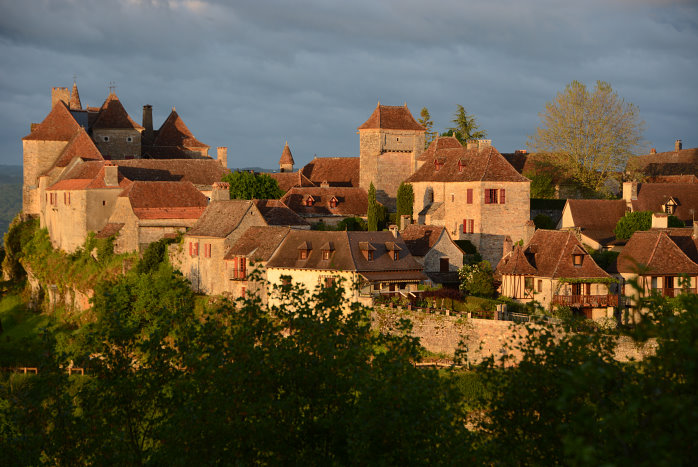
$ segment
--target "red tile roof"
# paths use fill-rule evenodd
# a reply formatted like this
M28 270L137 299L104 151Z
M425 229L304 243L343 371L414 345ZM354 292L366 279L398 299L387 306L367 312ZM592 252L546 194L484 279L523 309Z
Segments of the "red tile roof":
M80 99L76 82L74 82L73 85L71 93L69 106L71 110L82 110L82 107Z
M345 187L299 187L297 188L291 188L281 199L282 202L295 212L304 217L321 216L366 216L368 204L368 194L363 188ZM336 198L338 202L337 206L332 209L330 202L332 198ZM307 206L306 201L309 196L313 198L314 202L312 206Z
M433 162L436 156L436 152L445 149L457 149L462 148L462 144L454 137L439 137L437 136L432 142L426 150L417 158L417 160L424 161Z
M643 267L648 269L642 275L670 275L687 274L694 275L698 274L698 241L692 237L693 229L689 228L681 228L677 229L654 229L647 231L636 231L628 241L617 260L617 270L621 273L638 273Z
M303 175L317 185L326 182L331 186L346 187L359 187L360 181L360 158L356 157L316 157L302 168Z
M288 143L286 142L282 152L281 159L280 157L279 164L281 165L285 164L289 164L293 165L295 163L290 150Z
M443 226L425 225L421 225L411 224L401 231L400 235L413 256L421 257L426 255L439 239L445 230Z
M92 182L92 179L69 179L65 180L60 180L47 189L47 191L62 190L77 190L86 189L88 185Z
M193 236L224 238L236 229L245 215L258 215L252 202L248 200L226 200L222 201L212 201L192 229L187 232L187 235Z
M125 223L108 223L94 236L97 238L107 238L112 236L116 234L124 227Z
M677 151L671 151L632 157L628 159L627 170L632 171L637 170L648 176L671 175L682 175L686 174L690 175L698 173L698 148L690 148Z
M84 128L79 128L78 130L59 156L54 166L57 167L67 167L74 158L79 157L86 161L88 160L95 161L102 161L103 157L92 140L86 132Z
M306 177L299 169L297 172L290 172L268 173L267 175L276 180L279 187L284 193L293 187L305 187L316 186L313 182Z
M249 228L231 247L226 254L224 260L230 260L235 257L244 256L254 261L268 261L291 229L287 227L273 226L255 226Z
M128 197L132 208L137 217L141 219L195 219L200 217L207 205L208 199L189 182L145 182L137 181L132 183L121 193L119 197Z
M357 128L360 130L365 129L380 129L407 130L415 130L425 132L425 128L415 120L406 105L402 106L386 106L379 103L367 121Z
M574 226L580 228L583 234L603 244L607 243L615 239L614 229L617 223L626 213L626 202L623 200L600 200L568 199L567 206L572 216Z
M676 183L685 184L698 183L698 176L691 174L689 175L664 175L649 177L645 182L652 183Z
M691 183L687 184L675 183L642 183L638 185L637 200L632 201L633 211L642 211L663 212L663 205L671 198L678 202L674 215L684 222L691 222L694 218L694 213L698 211L698 184Z
M143 127L132 120L119 100L115 93L110 93L101 108L98 116L91 128L112 129L126 129L143 130Z
M214 159L175 159L169 160L135 159L133 160L119 160L113 162L119 165L119 171L131 180L156 181L189 181L195 185L210 185L222 179L230 171Z
M168 117L157 132L157 136L154 141L153 146L167 147L200 148L208 148L211 147L197 140L177 113L173 108Z
M275 226L308 226L309 224L301 217L282 202L283 201L278 200L257 199L252 201L264 218L268 225Z
M37 126L33 130L30 134L22 138L24 141L37 140L62 141L70 141L80 128L80 126L62 101L58 101L53 107L44 120Z

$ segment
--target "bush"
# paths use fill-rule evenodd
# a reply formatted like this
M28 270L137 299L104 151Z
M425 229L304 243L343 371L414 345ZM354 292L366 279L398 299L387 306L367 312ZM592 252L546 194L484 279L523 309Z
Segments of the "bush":
M476 264L464 265L459 271L459 278L461 281L460 290L465 294L488 298L494 296L494 282L492 270L489 261L482 261Z
M534 217L533 221L535 225L536 229L542 229L555 230L556 226L550 217L544 214L539 214Z

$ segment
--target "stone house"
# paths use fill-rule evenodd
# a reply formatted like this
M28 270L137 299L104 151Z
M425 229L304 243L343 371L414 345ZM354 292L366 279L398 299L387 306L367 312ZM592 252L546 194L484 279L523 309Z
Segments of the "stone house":
M313 224L322 223L329 225L335 225L342 220L348 217L356 217L367 218L368 200L367 192L363 188L349 187L333 187L323 186L321 187L295 187L290 189L281 199L288 207L308 222Z
M318 287L323 287L340 281L345 291L345 298L367 305L372 305L374 296L383 293L397 294L401 293L406 294L417 289L417 285L425 280L421 265L411 256L407 247L398 234L389 232L313 231L290 230L276 251L266 263L266 273L270 285L280 285L285 283L284 277L290 277L291 281L312 292ZM278 304L279 300L272 293L268 300L272 304Z
M693 228L666 228L666 216L655 216L655 223L664 221L657 227L647 231L637 231L631 236L617 260L616 269L621 279L621 284L625 314L623 318L632 322L638 320L637 299L640 294L647 295L654 292L667 297L674 297L681 293L695 293L698 279L698 222L693 222ZM631 284L634 282L639 286L639 290Z
M614 230L617 223L626 213L627 209L625 200L577 199L567 199L561 218L557 226L558 229L575 230L579 233L582 243L596 250L601 249L618 250L620 245L616 240Z
M638 178L647 177L693 175L698 173L698 148L691 148L683 149L682 140L675 140L673 151L658 152L653 147L649 154L631 157L628 160L626 167L626 174L632 177Z
M456 245L447 230L443 226L423 225L412 224L400 231L400 235L412 255L418 263L422 265L424 273L432 284L437 284L455 286L459 285L458 271L463 265L464 251Z
M524 303L536 301L547 309L557 306L567 306L591 319L610 318L614 316L614 308L618 303L618 296L611 293L612 277L598 266L586 251L573 232L565 231L539 229L525 246L516 245L503 256L496 269L496 275L501 278L500 294Z
M455 240L469 240L482 256L492 264L497 264L502 255L503 241L507 236L515 240L524 239L530 237L530 181L517 172L487 140L482 140L478 143L469 143L466 149L453 137L436 139L420 158L421 167L405 181L412 184L415 197L413 209L418 224L444 226Z
M629 211L650 211L654 213L664 213L675 216L686 224L690 226L695 218L698 211L698 184L694 183L638 183L633 181L623 183L623 197Z
M94 122L90 127L91 135L97 147L104 158L108 160L113 159L139 159L141 155L141 134L145 128L132 120L116 95L111 91L98 113Z
M316 186L326 185L332 187L360 187L360 158L354 157L315 157L301 169L303 176L312 182Z

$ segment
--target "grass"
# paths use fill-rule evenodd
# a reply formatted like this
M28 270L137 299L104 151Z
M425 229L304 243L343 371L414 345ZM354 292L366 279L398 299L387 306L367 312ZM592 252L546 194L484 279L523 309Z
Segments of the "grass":
M0 335L0 367L17 366L34 366L38 364L41 355L47 348L47 334L53 333L60 327L52 317L31 311L27 308L20 295L12 294L5 294L0 301L0 319L3 331Z

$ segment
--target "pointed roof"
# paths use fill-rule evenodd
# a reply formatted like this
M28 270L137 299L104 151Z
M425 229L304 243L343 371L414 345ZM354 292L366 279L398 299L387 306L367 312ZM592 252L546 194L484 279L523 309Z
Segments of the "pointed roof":
M502 259L497 267L497 273L504 275L537 275L538 272L536 268L531 265L526 256L521 246L517 244L514 248L511 253L506 256Z
M144 128L131 119L115 93L111 92L100 109L99 116L91 128L116 129L128 129L143 130Z
M426 129L414 119L406 104L402 106L389 106L381 105L379 102L368 120L358 127L359 130L368 129L382 129L405 130L413 130L426 132Z
M289 227L269 226L252 226L246 230L240 238L233 244L224 257L225 260L231 260L238 256L245 256L254 261L268 261L291 229Z
M196 139L178 114L174 108L169 115L158 131L153 146L178 146L188 148L209 148L209 146Z
M86 161L100 161L104 159L92 140L83 127L78 130L68 144L62 151L53 167L67 167L74 158L79 157Z
M360 177L360 157L316 157L302 168L303 175L315 184L319 184L326 181L330 186L343 187L359 187Z
M279 165L285 165L289 164L292 165L295 163L293 158L289 147L288 142L286 142L284 147L282 153L281 157L279 161Z
M35 140L66 141L70 141L80 127L80 126L70 112L64 102L59 101L53 107L50 112L42 122L36 126L32 132L23 138L24 141Z
M82 110L82 107L80 99L76 82L74 80L73 87L71 93L70 102L69 106L71 110Z
M295 187L311 187L316 185L304 175L300 169L296 172L288 172L268 173L267 175L276 180L279 187L284 193Z
M643 266L647 268L646 275L667 275L688 274L693 275L698 274L698 241L692 237L693 229L689 228L679 228L675 229L654 229L647 231L636 231L632 236L617 259L617 270L621 273L635 273Z
M249 210L257 211L251 200L222 200L211 202L197 222L186 234L190 236L196 236L224 238L231 234L240 224Z
M436 137L431 143L427 149L416 159L422 161L433 161L436 157L436 153L444 149L457 149L462 148L462 145L455 136L441 137Z

